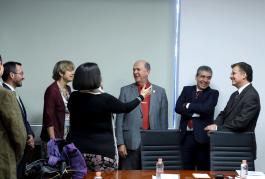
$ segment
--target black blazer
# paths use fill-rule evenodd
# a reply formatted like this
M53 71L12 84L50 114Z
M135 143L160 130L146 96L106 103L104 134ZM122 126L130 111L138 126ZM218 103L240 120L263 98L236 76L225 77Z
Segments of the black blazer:
M258 92L256 91L254 87L250 84L236 97L236 92L235 92L231 95L229 100L224 110L220 112L215 121L215 125L216 123L218 127L217 129L221 131L245 132L254 132L257 120L259 115L260 109L260 100Z
M209 87L202 91L202 92L198 98L196 98L196 85L192 86L185 86L182 91L176 103L176 105L175 109L176 113L180 114L181 116L180 126L179 126L182 136L183 137L184 137L186 132L188 120L192 118L193 126L195 140L200 143L205 143L209 142L209 138L206 131L204 131L204 128L208 125L213 124L215 106L216 106L218 100L219 92L216 90L212 89ZM196 113L200 115L200 117L193 118L192 117L193 113ZM187 110L185 106L187 104L185 103L190 103L189 107Z
M19 98L21 105L19 103L19 105L23 119L24 124L26 129L27 135L33 135L34 137L34 134L29 123L27 119L27 115L25 107L21 99L20 100L20 96ZM3 87L9 90L11 90L5 83L1 84L3 85ZM18 104L19 102L17 98Z

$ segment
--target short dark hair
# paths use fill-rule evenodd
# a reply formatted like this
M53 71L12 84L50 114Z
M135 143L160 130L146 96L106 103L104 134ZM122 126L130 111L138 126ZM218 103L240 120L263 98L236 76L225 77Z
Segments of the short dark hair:
M3 65L4 67L4 72L2 76L2 78L4 82L7 81L8 78L10 73L13 72L11 73L16 73L16 68L17 64L19 66L23 65L22 64L18 62L10 61L11 62L7 62Z
M69 70L74 70L75 67L74 66L73 62L68 60L60 60L62 61L58 61L55 65L53 70L53 74L52 78L56 81L60 79L61 78L60 73L65 74L66 71Z
M197 76L201 73L199 72L206 71L212 74L212 69L208 66L203 65L205 66L201 66L197 69L196 76Z
M0 54L0 64L2 64L2 58Z
M253 78L253 71L251 65L248 64L244 62L239 62L234 64L233 65L232 63L231 68L233 68L237 66L239 67L240 71L242 71L246 73L247 77L247 81L252 82Z
M73 81L73 88L76 90L92 90L100 87L102 79L101 76L100 70L97 64L96 63L92 63L88 62L83 64L82 64L76 69L75 74Z

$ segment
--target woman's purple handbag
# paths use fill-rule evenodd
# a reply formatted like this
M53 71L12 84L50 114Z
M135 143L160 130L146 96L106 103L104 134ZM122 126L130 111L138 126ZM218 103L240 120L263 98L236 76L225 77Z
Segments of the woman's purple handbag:
M41 178L45 178L46 176L54 178L69 178L66 176L68 176L73 179L83 179L84 177L87 173L87 169L85 161L80 151L76 148L74 144L61 139L54 139L56 140L51 140L47 143L48 155L48 159L41 159L34 162L26 166L26 177L27 175L29 179L30 178L34 176L34 178L38 178L37 175Z

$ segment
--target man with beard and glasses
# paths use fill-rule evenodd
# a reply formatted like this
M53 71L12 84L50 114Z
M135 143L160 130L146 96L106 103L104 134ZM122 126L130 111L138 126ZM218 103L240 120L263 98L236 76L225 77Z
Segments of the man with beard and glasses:
M24 126L22 117L15 95L11 92L7 90L0 86L0 144L1 148L0 153L0 179L16 179L16 166L22 157L25 148L26 140L26 131ZM1 56L0 57L0 77L2 76L4 69Z
M26 146L23 157L19 163L17 167L17 175L18 179L23 178L25 170L26 163L29 161L30 157L31 150L35 148L34 139L34 134L29 123L27 119L27 115L25 107L21 99L15 89L22 86L22 82L24 79L24 74L22 66L22 64L18 62L10 61L11 62L6 62L4 65L4 72L2 76L3 82L3 87L9 90L10 90L16 95L17 101L19 105L23 120L25 128L26 128L27 135Z

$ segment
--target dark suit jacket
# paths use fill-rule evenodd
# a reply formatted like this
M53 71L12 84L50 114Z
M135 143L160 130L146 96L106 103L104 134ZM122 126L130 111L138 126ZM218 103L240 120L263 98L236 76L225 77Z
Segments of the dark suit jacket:
M245 132L254 132L257 120L259 115L260 109L260 100L258 92L254 88L251 84L245 88L235 99L235 93L232 94L224 110L220 112L220 113L217 118L216 117L215 123L218 127L217 129L221 131Z
M16 100L19 100L18 103L19 103L20 100L20 103L22 105L19 105L21 112L24 124L26 129L27 135L31 135L34 136L34 134L29 123L27 119L27 113L24 105L20 97L18 97L20 98ZM11 90L5 83L1 84L3 85L3 87L9 90Z
M65 106L58 86L56 81L55 81L46 89L44 97L43 121L42 129L40 137L42 140L47 142L49 139L48 133L47 132L47 128L52 126L54 127L55 137L58 138L63 138L64 134L65 111ZM71 90L69 86L68 85L67 88L70 95Z
M194 86L185 86L182 91L176 103L175 112L181 115L180 128L180 132L181 130L182 137L184 137L186 132L188 120L192 118L195 139L197 142L201 143L205 143L209 142L209 138L206 131L204 131L204 128L208 125L213 123L214 113L215 107L217 103L218 99L219 93L217 90L211 89L209 86L207 89L203 90L199 97L196 100L196 85ZM200 117L193 118L192 117L192 116L195 112L196 113L200 115ZM186 103L190 103L189 107L187 110L185 106Z

